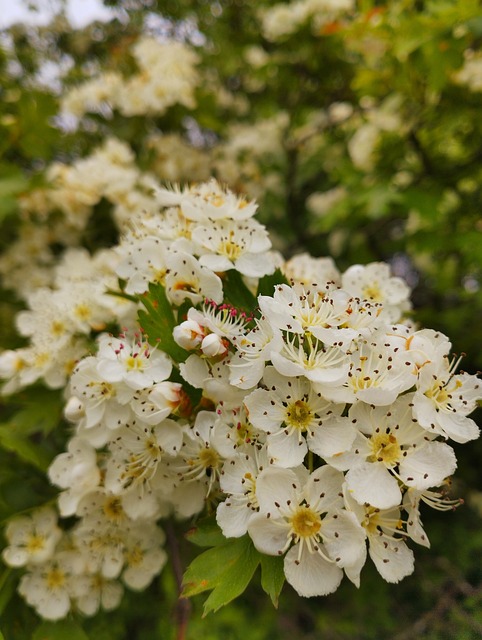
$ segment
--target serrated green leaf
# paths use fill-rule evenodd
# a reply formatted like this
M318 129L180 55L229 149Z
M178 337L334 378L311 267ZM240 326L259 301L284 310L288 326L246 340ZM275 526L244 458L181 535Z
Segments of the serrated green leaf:
M249 537L245 536L237 539L231 539L223 545L212 548L199 555L189 566L184 576L182 596L189 597L208 590L213 590L204 605L204 615L217 610L244 592L252 577L259 563L260 555L255 549Z
M246 544L244 552L239 557L237 561L226 571L205 602L204 605L203 618L209 613L216 611L243 593L249 584L259 563L260 555L253 546L250 539L246 536Z
M89 640L87 635L79 625L79 624L72 620L64 620L56 622L44 622L37 627L32 636L32 640Z
M154 345L158 344L160 348L177 362L184 362L188 356L188 352L180 347L173 339L173 330L177 323L172 307L166 296L163 285L150 283L149 288L149 292L140 297L140 301L144 306L146 310L141 310L137 313L140 325L148 337L150 344Z
M256 298L248 288L244 282L240 273L233 269L226 272L223 278L223 288L225 300L238 309L244 310L249 315L253 313L257 305L257 301Z
M260 295L273 296L274 286L281 284L290 284L286 278L278 267L273 274L264 276L259 280L258 285L257 291L256 298Z
M263 589L270 597L275 608L277 608L280 594L285 581L284 566L284 558L277 556L273 556L261 555L261 585Z
M223 535L216 521L215 515L210 517L200 520L186 534L187 539L194 544L201 547L212 547L217 545L221 545L226 542L226 538Z

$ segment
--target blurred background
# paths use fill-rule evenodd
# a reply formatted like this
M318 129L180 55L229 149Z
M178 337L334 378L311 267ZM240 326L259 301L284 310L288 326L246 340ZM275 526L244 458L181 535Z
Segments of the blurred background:
M449 335L455 354L465 354L460 367L473 374L482 368L482 110L482 14L477 0L375 2L370 0L299 0L292 2L228 0L86 0L23 2L16 0L2 6L0 18L0 298L1 348L10 350L23 344L15 329L15 313L24 308L34 287L51 285L54 266L68 247L84 247L91 252L116 243L119 224L135 211L154 206L150 191L153 181L171 184L205 180L212 176L259 203L258 218L269 228L275 247L288 258L301 252L332 257L341 271L356 263L384 261L413 288L413 321ZM364 569L360 591L346 581L335 595L303 601L286 586L276 611L257 585L226 608L201 620L202 597L194 598L187 638L271 640L368 638L469 640L482 637L482 539L481 444L454 446L459 462L451 493L466 503L453 514L427 510L423 517L433 548L415 548L415 573L398 585L385 584L370 565ZM165 570L152 597L131 593L119 611L82 621L81 632L97 640L172 638L175 589L173 577ZM28 454L0 433L4 469L0 473L0 514L3 519L50 496L45 476L28 464ZM7 640L40 639L39 621L14 594L15 580L10 574L0 579L1 628ZM44 440L29 432L24 439L42 446L51 460L63 438ZM4 422L26 400L4 401ZM192 552L187 542L182 548L188 564ZM59 409L50 412L48 420L59 421ZM106 168L102 174L95 170L101 157ZM18 487L18 472L25 478L25 490ZM481 424L480 410L473 417Z

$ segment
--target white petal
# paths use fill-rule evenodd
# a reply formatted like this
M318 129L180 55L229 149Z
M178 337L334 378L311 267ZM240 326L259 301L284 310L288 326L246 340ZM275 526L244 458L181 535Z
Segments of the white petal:
M234 500L228 499L227 501L219 504L217 508L216 517L217 522L221 529L225 537L242 537L247 531L249 520L254 516L255 512L245 504L235 504Z
M324 465L313 472L310 476L305 486L304 494L308 503L312 508L321 513L335 509L343 503L343 497L341 496L344 477L342 473L327 465Z
M438 414L438 422L443 431L444 435L461 444L477 439L480 434L479 426L470 418L453 413L446 413L441 410Z
M301 489L301 484L297 476L292 470L270 467L260 472L257 479L256 486L256 492L261 512L266 513L270 513L274 516L278 514L280 507L284 508L288 505L294 503L298 504L298 499Z
M360 504L368 503L374 507L382 509L387 509L400 504L401 498L401 493L397 481L382 464L377 462L373 463L366 462L348 471L346 478L348 490L355 500Z
M315 428L313 432L307 437L310 450L325 459L329 457L336 456L349 450L355 439L357 433L349 419L341 417L335 417L323 420L322 424Z
M244 403L248 411L250 422L257 428L268 433L278 431L284 418L282 409L278 403L272 397L272 393L263 389L257 389L244 398Z
M308 450L306 442L303 437L300 438L297 431L293 431L289 436L282 432L267 437L267 447L269 457L273 459L273 464L286 468L291 468L301 465Z
M288 541L288 535L290 528L289 524L281 519L268 518L265 514L254 514L248 525L248 532L257 550L268 555L280 555L283 553Z
M310 553L304 548L298 562L299 545L295 545L287 554L284 563L284 569L287 581L297 592L300 596L304 597L323 596L334 592L338 587L343 577L343 572L333 563L328 562L318 553Z
M366 534L363 528L358 521L354 513L343 511L338 511L336 517L328 517L323 520L321 533L322 533L324 543L330 557L335 560L338 566L344 567L358 564L361 558L366 556Z
M413 572L414 568L414 558L413 553L401 539L389 539L379 536L373 536L370 540L369 554L381 576L388 582L392 583L396 583Z
M407 486L414 487L421 490L442 484L445 478L453 474L457 465L455 454L452 448L446 444L439 442L429 442L422 448L416 450L403 458L399 468L399 475Z

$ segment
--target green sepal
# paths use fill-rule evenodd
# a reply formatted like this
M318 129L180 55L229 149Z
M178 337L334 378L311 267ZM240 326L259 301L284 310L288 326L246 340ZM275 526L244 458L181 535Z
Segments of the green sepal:
M143 304L146 310L139 310L138 315L139 324L147 336L150 344L154 346L157 345L176 362L184 362L190 353L183 349L174 341L173 334L173 330L177 323L172 307L166 296L164 288L161 284L150 283L149 287L149 292L139 297L140 302Z
M208 550L199 555L189 566L184 576L182 596L189 597L211 589L211 593L205 602L203 617L209 613L216 611L243 593L251 580L260 560L260 554L256 551L248 535L241 538L231 539L224 544Z

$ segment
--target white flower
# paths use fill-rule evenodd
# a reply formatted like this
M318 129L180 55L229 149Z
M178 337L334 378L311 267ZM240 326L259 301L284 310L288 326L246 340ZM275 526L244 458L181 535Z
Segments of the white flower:
M200 411L197 415L193 426L185 431L185 435L179 457L169 461L169 467L178 477L180 482L188 483L199 482L205 486L205 495L209 495L217 484L224 459L214 446L213 439L213 429L216 413L209 411Z
M275 268L273 258L268 252L271 247L271 242L264 226L254 220L249 219L243 221L219 220L211 222L209 226L198 226L193 230L192 239L199 247L203 255L199 258L199 263L215 272L223 272L234 268L243 275L250 277L260 277L273 272Z
M97 455L95 449L89 444L80 438L72 438L68 444L68 452L59 454L53 461L48 470L48 476L51 482L65 490L59 496L58 501L60 513L64 517L75 514L78 504L84 495L96 489L100 482L101 474L97 464Z
M383 308L387 311L391 322L397 322L403 311L409 308L409 300L410 290L405 281L398 277L391 276L389 266L385 263L371 263L365 266L359 265L353 265L342 274L342 288L354 296L383 304Z
M137 390L149 387L168 378L172 369L172 362L164 352L152 348L142 336L137 333L132 340L122 334L117 338L103 334L99 338L97 370L104 380L111 384L125 383L129 388Z
M168 257L166 261L167 270L165 280L166 294L169 300L175 305L180 306L187 298L191 301L193 305L200 303L204 298L209 298L217 303L221 303L223 298L223 291L221 279L211 270L200 265L198 260L186 253L180 252L173 252Z
M369 340L362 339L357 342L357 349L351 352L349 359L349 368L346 378L340 385L323 384L320 379L317 389L326 397L336 402L346 402L353 403L357 400L378 406L390 405L400 394L414 386L416 382L416 371L411 359L404 358L404 354L384 340L385 332L381 330Z
M19 584L18 591L30 605L34 607L39 615L48 620L58 620L64 618L71 608L71 600L75 587L76 576L72 569L72 552L61 552L53 559L40 565L32 567L30 571L22 576Z
M124 589L120 583L114 580L110 580L98 573L81 575L76 578L73 587L73 595L76 608L82 613L87 616L92 616L97 614L100 608L110 611L118 607L122 598Z
M388 408L371 406L361 403L354 404L349 412L349 419L359 428L359 435L353 443L351 452L326 460L338 469L349 469L346 478L347 490L359 504L367 504L380 509L386 509L400 505L402 498L400 485L423 490L439 485L456 470L456 459L453 450L446 444L433 441L433 437L418 425L412 415L412 403L413 395L409 394L401 397Z
M286 378L278 374L273 367L266 367L263 378L266 389L256 389L244 399L244 403L248 410L250 420L256 428L267 433L266 443L269 456L273 464L284 467L293 467L301 465L308 449L324 457L337 455L349 449L357 433L348 420L340 418L344 405L334 405L315 392L308 380L301 378Z
M237 352L231 359L229 364L230 372L230 384L241 389L249 389L253 387L258 383L262 376L265 368L265 364L270 358L271 351L278 352L283 348L282 334L278 331L274 331L269 321L263 316L256 320L256 326L242 337L236 340L235 345Z
M5 533L8 545L2 552L3 559L9 566L18 567L30 564L36 565L46 562L53 556L55 548L62 535L62 531L57 525L57 514L51 507L45 507L33 511L30 516L19 516L9 522L6 528Z
M224 463L220 478L220 488L227 496L226 500L218 505L216 513L216 519L225 537L239 537L245 534L251 518L259 509L256 493L256 483L258 475L264 468L268 467L268 461L266 452L263 448L261 451L253 450L252 455L241 453L235 455Z
M123 382L115 384L106 381L105 377L98 372L97 367L99 361L97 357L91 356L80 361L75 369L70 382L70 388L73 396L79 399L79 414L83 413L80 423L85 429L91 429L99 425L111 429L115 429L120 425L125 423L132 414L128 403L136 391L131 389Z
M345 495L346 506L356 517L364 529L369 545L369 554L378 571L385 581L392 583L396 583L413 572L414 568L414 559L413 552L409 549L404 540L403 522L400 515L400 506L384 510L368 505L357 504L350 496ZM351 581L358 585L360 572L366 559L360 557L359 561L350 566L345 568L345 572Z
M248 532L258 550L269 555L281 555L287 552L284 562L284 569L287 580L301 596L326 595L336 590L343 576L341 567L354 565L365 552L365 534L353 514L344 511L341 495L343 475L330 467L324 466L313 472L307 480L303 480L293 470L270 468L264 470L258 475L256 490L260 511L252 517L248 525Z
M183 214L187 219L200 222L224 220L245 220L252 217L256 211L257 203L249 202L243 197L239 197L228 189L223 189L214 178L207 182L187 188L181 191L171 191L164 189L158 191L157 196L159 203L164 206L179 206Z
M431 433L442 435L459 443L463 443L478 438L480 431L475 422L467 416L476 408L476 402L482 398L482 386L480 380L477 376L465 373L454 374L459 361L451 362L446 357L434 362L426 364L420 371L415 395L413 400L414 406L414 415L422 427Z
M132 589L141 590L145 589L156 575L160 572L167 560L167 555L161 545L164 543L165 538L162 530L153 523L142 523L131 530L129 535L126 540L124 555L125 566L122 576L123 581Z
M158 424L151 426L137 420L133 420L118 429L113 440L109 446L111 454L107 461L105 483L106 489L117 495L132 491L140 492L139 498L150 489L150 482L157 472L165 454L172 456L181 450L183 439L182 429L178 423L168 418Z

